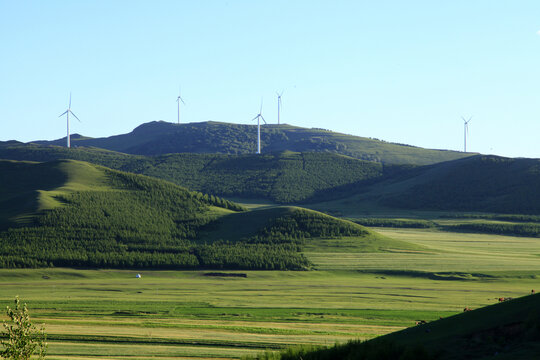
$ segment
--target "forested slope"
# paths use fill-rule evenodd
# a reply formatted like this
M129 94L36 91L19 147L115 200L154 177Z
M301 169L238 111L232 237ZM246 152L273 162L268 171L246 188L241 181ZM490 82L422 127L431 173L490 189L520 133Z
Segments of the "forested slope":
M0 267L28 267L47 266L184 269L195 268L264 269L307 269L311 266L301 252L303 244L311 238L326 237L357 237L359 241L372 233L361 226L312 211L298 208L278 208L247 213L238 205L220 198L190 191L168 182L144 176L121 172L79 161L62 160L46 163L28 163L0 160L0 207L11 211L2 213L0 235ZM9 205L20 201L21 206L15 207Z
M0 158L18 160L49 161L59 159L71 159L87 161L114 169L147 175L167 180L196 191L222 196L265 199L280 203L294 203L309 200L313 201L340 196L347 195L354 185L379 178L387 171L398 167L360 160L332 153L306 153L284 152L258 155L254 154L238 155L185 153L154 156L131 155L94 148L83 147L68 149L64 147L14 143L2 143L0 147Z

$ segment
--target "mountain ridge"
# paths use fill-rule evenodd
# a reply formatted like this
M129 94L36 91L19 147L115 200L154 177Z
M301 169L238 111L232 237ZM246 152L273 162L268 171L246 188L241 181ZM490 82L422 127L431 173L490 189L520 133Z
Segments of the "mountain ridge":
M256 152L257 126L217 122L213 121L195 123L177 124L160 121L155 121L139 125L129 133L102 138L87 138L78 134L72 140L72 146L90 146L137 155L160 155L170 153L204 153L247 154ZM261 148L264 153L281 151L312 152L331 152L349 156L359 159L390 164L404 164L425 165L469 156L473 154L446 150L425 149L409 145L391 143L374 139L344 134L322 129L309 129L285 124L281 125L270 124L261 126ZM50 141L31 141L35 144L64 146L66 138Z

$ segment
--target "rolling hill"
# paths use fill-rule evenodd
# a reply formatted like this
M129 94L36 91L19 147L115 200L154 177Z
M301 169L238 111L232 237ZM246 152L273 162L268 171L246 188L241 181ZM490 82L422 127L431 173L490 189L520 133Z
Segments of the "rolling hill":
M89 138L78 135L72 136L72 146L96 147L126 153L140 155L157 155L173 153L210 153L233 154L253 154L256 150L256 141L257 127L253 125L243 125L215 122L208 122L181 124L168 123L160 121L142 124L129 133L105 138ZM373 139L337 133L322 129L310 129L286 125L263 125L261 129L261 145L263 153L288 151L303 152L330 152L364 160L379 162L386 164L403 164L424 165L466 157L472 155L460 152L425 149L411 146L391 143ZM65 146L65 138L53 141L34 141L38 144Z
M170 181L193 190L220 196L253 199L264 199L283 204L301 202L310 198L323 199L334 197L346 192L348 186L377 179L389 172L394 172L401 167L354 159L350 157L332 153L308 153L282 152L258 155L254 154L237 155L184 153L153 156L132 155L94 148L81 147L69 149L63 147L16 143L0 143L0 158L16 160L41 161L49 161L61 159L70 159L86 161L118 170L147 175Z
M313 208L332 213L334 211L346 214L354 208L367 208L419 210L464 211L488 212L508 214L540 214L540 159L516 159L493 156L478 155L472 157L426 166L407 169L374 183L349 189L351 196L343 200L337 200L313 205Z
M162 180L113 170L84 162L71 160L59 160L45 163L0 161L0 267L37 267L46 266L185 269L197 268L266 269L306 269L311 266L301 252L304 243L315 238L352 238L359 242L385 238L355 224L313 211L294 207L280 207L248 212L235 203L210 195L194 192ZM391 242L390 247L407 247L407 243Z
M297 153L288 151L258 155L254 154L237 155L215 154L172 154L153 156L131 155L102 149L81 147L69 149L64 147L5 142L0 144L0 158L33 161L48 161L60 159L71 159L87 161L114 169L147 175L167 180L190 189L219 196L243 199L263 199L282 204L305 204L312 208L326 212L347 215L354 209L372 208L416 210L475 211L501 213L540 214L540 193L537 185L540 180L540 159L517 159L480 155L425 166L391 165L361 160L333 153Z
M534 159L513 159L494 156L476 156L474 157L427 167L417 173L413 171L408 179L400 181L398 187L403 187L398 191L385 196L383 203L396 207L439 209L465 211L479 211L503 213L521 213L536 214L540 213L540 160Z

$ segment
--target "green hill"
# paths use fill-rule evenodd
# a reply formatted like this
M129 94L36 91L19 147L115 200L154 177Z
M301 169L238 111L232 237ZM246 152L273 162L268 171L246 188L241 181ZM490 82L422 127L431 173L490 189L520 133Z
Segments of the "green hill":
M338 200L314 205L314 207L329 212L336 211L345 214L354 212L350 205L354 203L356 208L370 208L420 210L467 211L488 212L510 214L540 214L540 160L479 155L463 159L404 170L386 177L375 183L360 186L350 189L350 196L345 200Z
M76 146L96 147L125 153L141 155L157 155L173 153L210 153L233 154L252 154L256 152L257 126L214 122L179 124L160 122L150 122L139 126L127 134L95 139L74 135L71 145ZM405 164L424 165L466 157L472 155L453 151L430 150L411 146L391 143L373 139L337 133L321 129L310 129L286 125L263 125L261 129L261 145L263 153L287 151L304 152L329 152L348 156L359 159L390 164ZM34 143L64 146L66 138L53 141L37 141Z
M263 154L228 155L224 154L172 154L153 156L131 155L102 149L81 147L69 149L62 147L8 142L0 144L0 158L17 160L48 161L59 159L71 159L87 161L114 169L147 175L167 180L190 189L219 196L248 199L264 199L283 204L310 203L310 207L325 211L347 214L361 208L369 209L374 206L389 209L464 211L533 214L540 214L540 192L537 185L540 180L540 159L514 159L481 155L425 166L398 166L360 160L334 153L304 153L286 152Z
M405 181L416 182L411 186L398 194L393 194L385 199L383 203L400 207L442 209L512 213L540 213L540 160L534 159L513 159L494 156L476 156L470 158L425 168L417 175Z
M198 268L265 269L308 269L310 264L300 251L308 239L350 237L359 242L366 240L373 241L374 234L362 226L313 211L299 208L278 208L247 212L238 205L214 196L190 191L168 182L144 176L121 172L79 161L62 160L46 163L0 161L0 216L0 267L25 267L48 266L134 268L171 268L175 269Z
M90 162L119 170L142 174L167 180L196 191L229 197L265 199L280 203L295 203L315 198L320 200L346 193L347 187L362 182L379 178L395 166L386 166L379 163L360 160L334 153L305 153L283 152L258 155L254 154L236 155L214 154L173 154L154 156L131 155L95 148L87 148L83 147L68 149L64 147L27 144L12 144L2 143L0 147L0 158L18 160L47 161L62 159L72 159Z
M344 345L338 345L333 348L315 351L304 350L290 351L279 358L283 360L301 359L308 360L376 359L380 360L401 359L414 359L418 360L429 359L447 360L460 359L536 359L540 353L540 315L538 311L540 304L540 293L501 303L410 328L383 336L366 342L354 341Z
M502 213L517 213L536 214L540 213L540 160L534 159L513 159L494 156L475 156L470 158L449 162L414 170L406 177L387 187L387 192L383 195L381 203L388 206L412 209L454 210L461 211L478 211Z
M398 166L360 160L334 153L304 153L286 152L263 154L228 155L224 154L171 154L155 156L130 155L102 149L81 147L69 149L62 147L8 142L0 144L0 158L17 160L48 161L59 159L73 159L87 161L114 169L147 175L167 180L190 189L219 196L248 199L264 199L283 204L310 203L310 207L329 212L348 214L356 209L378 207L389 209L464 211L476 211L502 213L540 214L540 191L537 185L540 181L540 159L515 159L481 155L425 166Z

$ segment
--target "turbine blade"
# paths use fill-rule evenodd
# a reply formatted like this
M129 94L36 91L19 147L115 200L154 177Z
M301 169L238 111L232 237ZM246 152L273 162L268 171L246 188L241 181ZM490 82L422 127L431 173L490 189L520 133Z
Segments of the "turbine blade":
M81 121L70 109L69 111L80 123Z
M185 103L181 97L179 96L180 101L185 105Z
M71 91L70 93L69 104L68 109L72 108L71 107Z
M67 113L68 111L67 109L65 112L58 116L61 117Z
M263 103L263 99L261 97L261 102L259 114L263 113L262 112Z
M260 115L260 114L256 116L251 120L253 121L258 119Z
M267 123L262 115L260 115L260 116L264 122L266 125Z

